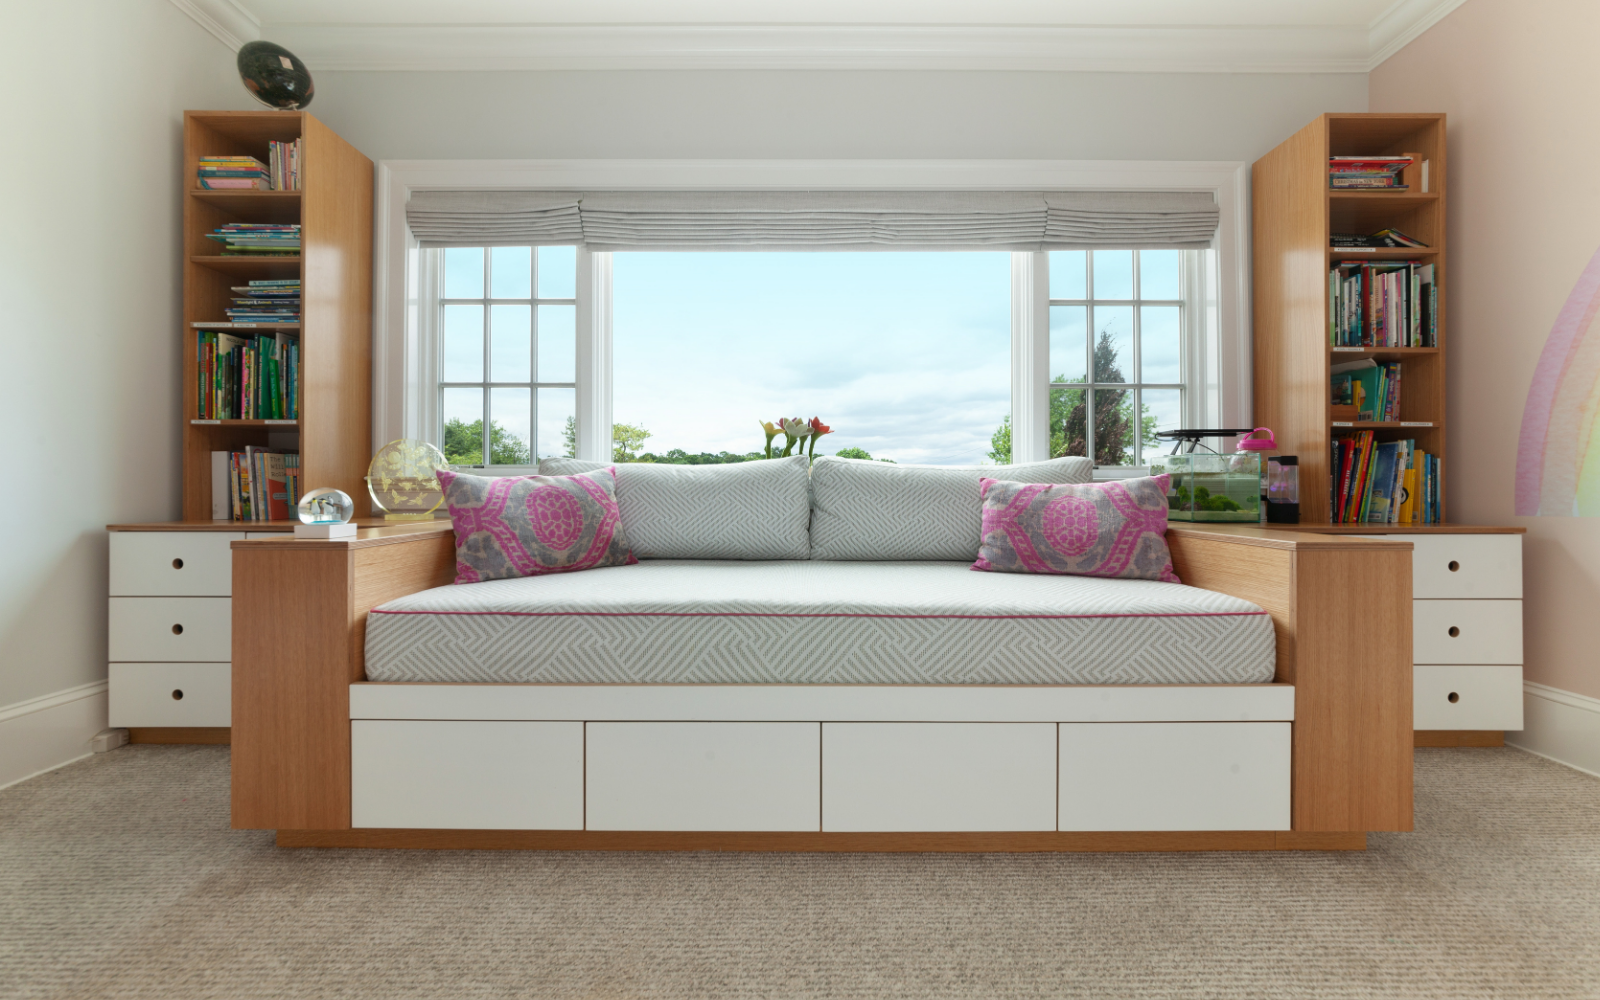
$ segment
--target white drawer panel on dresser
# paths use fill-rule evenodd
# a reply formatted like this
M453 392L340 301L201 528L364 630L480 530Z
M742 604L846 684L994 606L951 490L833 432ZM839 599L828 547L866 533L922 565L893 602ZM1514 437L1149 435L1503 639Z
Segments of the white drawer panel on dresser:
M245 539L245 532L155 532L115 531L110 533L110 596L209 596L226 597L231 594L231 541Z
M172 662L212 662L231 661L231 597L112 597L109 601L109 660L116 662L139 661Z
M1466 534L1434 535L1415 534L1388 537L1413 541L1413 598L1420 599L1473 598L1478 599L1522 599L1521 535Z
M586 827L592 830L780 831L816 831L820 828L821 750L820 723L780 722L591 722L586 724Z
M228 727L231 723L231 665L227 663L114 663L109 665L109 724L114 727Z
M1519 665L1523 662L1522 641L1522 602L1518 600L1421 600L1413 602L1414 645L1413 658L1415 664L1490 664Z
M1523 690L1522 667L1514 665L1418 665L1413 668L1414 700L1414 730L1521 730L1523 726Z
M823 728L823 831L1048 831L1056 828L1056 725L1051 723L824 723Z

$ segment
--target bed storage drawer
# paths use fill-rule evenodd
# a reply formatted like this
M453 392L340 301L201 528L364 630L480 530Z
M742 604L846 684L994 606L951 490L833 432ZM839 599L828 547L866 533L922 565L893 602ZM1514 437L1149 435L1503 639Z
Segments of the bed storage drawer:
M1051 723L908 723L824 723L823 728L823 830L846 832L875 831L1047 831L1055 829L1056 726Z
M226 597L231 594L231 541L245 539L246 532L159 532L113 531L110 535L110 596L209 596Z
M812 722L591 722L586 725L586 825L589 830L737 831L816 831L820 824L820 724Z
M1522 667L1514 665L1418 665L1413 667L1414 707L1414 730L1521 730L1523 726L1523 686Z
M231 665L227 663L170 663L137 662L109 664L109 725L116 727L229 727L231 718Z
M111 597L109 601L109 660L116 662L140 661L163 662L231 662L231 599L226 597Z
M1414 647L1413 662L1417 664L1489 664L1518 665L1523 662L1522 635L1522 602L1517 600L1430 600L1413 602Z
M1064 723L1059 726L1059 829L1065 831L1206 831L1289 830L1290 822L1291 724L1284 722L1181 722L1173 723Z
M579 722L360 720L351 721L351 824L358 828L550 829L575 830L583 827L583 724Z

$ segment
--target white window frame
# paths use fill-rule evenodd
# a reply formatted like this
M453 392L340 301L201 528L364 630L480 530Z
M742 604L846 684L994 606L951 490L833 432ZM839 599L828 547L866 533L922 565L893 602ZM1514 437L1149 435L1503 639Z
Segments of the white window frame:
M1247 164L1229 161L871 160L774 161L676 160L388 160L378 163L376 181L373 362L373 448L399 437L437 438L437 301L429 293L439 282L404 216L412 191L509 189L844 190L1130 190L1203 191L1214 194L1220 209L1219 231L1211 254L1185 255L1216 266L1195 265L1184 281L1203 294L1187 308L1185 421L1202 426L1251 425L1250 273ZM1012 461L1048 459L1049 367L1048 254L1012 253ZM590 460L610 460L611 416L611 254L578 252L577 455ZM1105 476L1126 475L1129 469L1106 469Z

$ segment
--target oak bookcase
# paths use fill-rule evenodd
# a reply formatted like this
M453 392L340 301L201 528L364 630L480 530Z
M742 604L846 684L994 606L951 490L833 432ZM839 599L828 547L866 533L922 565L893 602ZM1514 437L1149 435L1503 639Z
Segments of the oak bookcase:
M247 111L188 111L184 118L183 303L183 458L182 517L186 522L211 519L211 451L242 451L248 444L299 452L304 486L340 488L354 499L360 512L368 509L363 477L371 456L371 412L370 397L373 163L313 116L303 112ZM299 420L198 420L197 331L201 330L286 331L301 338L301 402ZM302 189L297 191L200 190L197 181L198 159L205 155L250 155L266 162L269 141L302 140ZM296 278L302 281L302 311L300 324L245 324L225 322L232 287L250 279ZM299 257L223 256L206 234L228 222L301 224L302 251ZM242 521L240 529L268 530L289 525Z

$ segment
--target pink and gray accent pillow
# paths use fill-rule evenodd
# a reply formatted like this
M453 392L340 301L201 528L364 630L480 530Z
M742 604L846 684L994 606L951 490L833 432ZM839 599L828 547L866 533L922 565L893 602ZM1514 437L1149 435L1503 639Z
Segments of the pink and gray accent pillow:
M974 570L1025 573L1062 574L1178 582L1166 541L1168 474L1153 477L1097 483L1055 485L1018 483L985 478L979 483L983 498L981 546Z
M456 536L457 584L566 572L636 563L620 520L615 493L615 469L609 468L585 474L566 476L484 477L446 471L437 472Z

